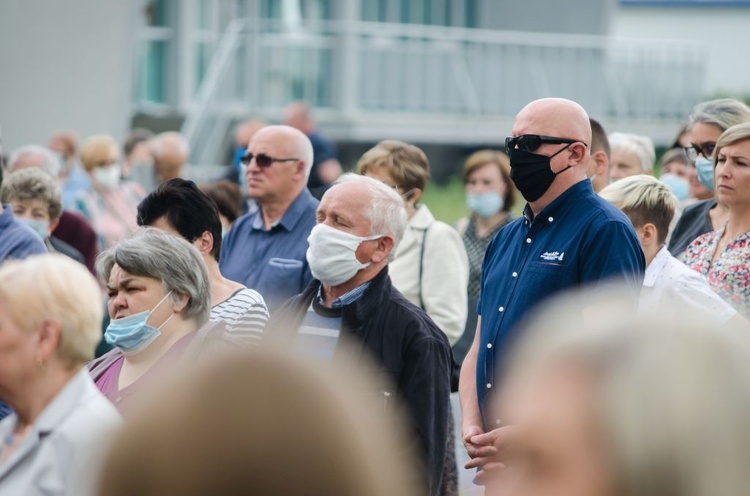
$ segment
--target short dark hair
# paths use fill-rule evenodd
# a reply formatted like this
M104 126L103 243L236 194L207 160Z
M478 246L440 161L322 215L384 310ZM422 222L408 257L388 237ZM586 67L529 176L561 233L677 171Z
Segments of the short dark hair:
M207 231L213 236L213 242L212 255L218 262L221 248L222 230L217 205L213 200L202 192L193 181L175 178L161 184L138 205L137 218L138 225L149 226L162 217L185 239L191 243Z
M597 120L590 118L590 124L592 132L592 141L590 149L592 154L600 150L604 151L608 159L611 157L611 148L607 134L603 127Z

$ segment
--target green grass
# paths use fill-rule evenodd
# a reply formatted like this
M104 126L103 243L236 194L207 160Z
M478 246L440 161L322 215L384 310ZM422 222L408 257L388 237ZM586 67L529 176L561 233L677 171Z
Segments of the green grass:
M463 182L460 178L456 177L451 179L448 183L441 185L430 182L425 189L422 202L428 206L435 218L452 225L459 219L468 215L470 210L466 207L465 196L465 190Z
M463 182L460 178L456 177L451 179L448 183L441 185L430 182L427 186L423 195L423 201L429 208L435 218L452 225L460 218L468 216L470 213L465 201L465 188ZM517 217L522 215L523 209L526 203L524 199L518 194L512 213Z

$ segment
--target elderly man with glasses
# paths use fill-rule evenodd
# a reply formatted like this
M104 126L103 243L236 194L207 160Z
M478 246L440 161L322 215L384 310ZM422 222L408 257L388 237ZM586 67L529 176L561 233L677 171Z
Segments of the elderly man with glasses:
M220 269L224 276L259 292L263 296L270 311L289 298L303 291L313 279L305 255L308 246L307 238L316 222L315 212L319 202L311 195L306 186L313 159L313 150L310 141L304 133L289 126L279 125L264 127L255 133L242 160L246 167L247 194L258 204L258 209L239 218L225 237L220 258Z
M487 407L510 342L515 339L518 325L551 296L581 286L593 286L618 279L632 289L633 305L637 304L637 299L645 269L645 260L635 232L627 217L595 194L586 174L589 161L592 132L587 113L581 106L569 100L549 98L531 102L516 116L511 137L506 139L506 151L510 158L511 178L519 191L528 202L521 217L503 228L490 243L484 258L482 284L478 310L480 316L474 342L463 364L459 389L462 411L462 436L471 460L466 468L480 468L478 480L482 481L489 473L501 466L501 455L513 426L505 426L501 419L490 416Z

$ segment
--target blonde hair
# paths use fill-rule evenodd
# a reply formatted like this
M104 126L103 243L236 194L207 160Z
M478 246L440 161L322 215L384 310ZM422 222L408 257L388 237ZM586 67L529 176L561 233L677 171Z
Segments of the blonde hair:
M115 160L119 160L120 156L119 147L116 141L111 136L105 135L97 135L88 138L84 143L81 149L80 155L81 163L86 171L91 171L100 163L114 156Z
M101 338L101 326L103 314L103 306L100 289L95 279L84 266L63 255L54 254L32 256L20 261L9 261L0 267L0 299L6 303L12 320L23 330L29 332L39 328L46 321L58 322L61 328L61 335L57 355L66 366L73 369L94 358L94 351Z
M636 228L641 227L647 223L653 223L658 232L657 240L659 244L663 244L666 240L677 204L677 199L667 185L652 176L646 175L634 175L615 182L604 188L599 194L603 198L621 210L626 214Z
M415 189L425 190L430 174L430 168L428 158L421 149L413 145L395 140L383 140L362 155L357 165L357 172L365 176L370 170L385 169L397 183L396 185L405 192Z
M722 133L717 141L713 156L714 169L717 165L720 150L724 147L742 141L750 139L750 122L745 122L733 126L727 129Z
M594 381L592 395L601 433L606 440L614 466L613 494L625 496L744 496L750 484L750 473L746 465L750 455L750 432L746 415L750 408L750 342L747 338L747 329L713 323L683 307L663 306L658 314L638 314L617 295L599 291L567 296L548 306L546 311L528 326L510 357L503 387L525 388L546 373L554 373L567 365L586 371Z
M416 484L418 471L401 440L406 434L400 417L395 417L392 410L386 411L374 382L363 370L370 372L372 365L368 362L344 366L338 361L314 364L282 350L275 352L255 349L250 352L216 357L215 361L191 371L180 372L153 395L158 401L142 402L143 410L135 411L112 445L114 449L107 458L98 494L110 496L179 494L183 496L260 494L293 496L314 495L363 496L405 496L423 493Z

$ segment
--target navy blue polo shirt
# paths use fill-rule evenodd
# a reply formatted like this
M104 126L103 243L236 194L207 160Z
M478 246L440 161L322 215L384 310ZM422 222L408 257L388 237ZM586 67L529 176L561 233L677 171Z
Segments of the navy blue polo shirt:
M645 272L645 258L631 223L623 213L594 193L590 181L584 180L571 187L540 212L535 218L527 204L523 216L500 230L488 247L483 263L481 292L477 310L482 318L477 364L477 394L481 410L485 412L485 400L494 385L502 356L519 324L541 301L564 290L618 278L632 289L635 306Z
M316 222L316 212L319 202L305 188L290 205L278 223L266 231L260 209L239 218L234 224L223 240L219 264L222 275L259 292L263 297L270 312L286 300L302 292L313 279L306 258L308 244L307 239Z

